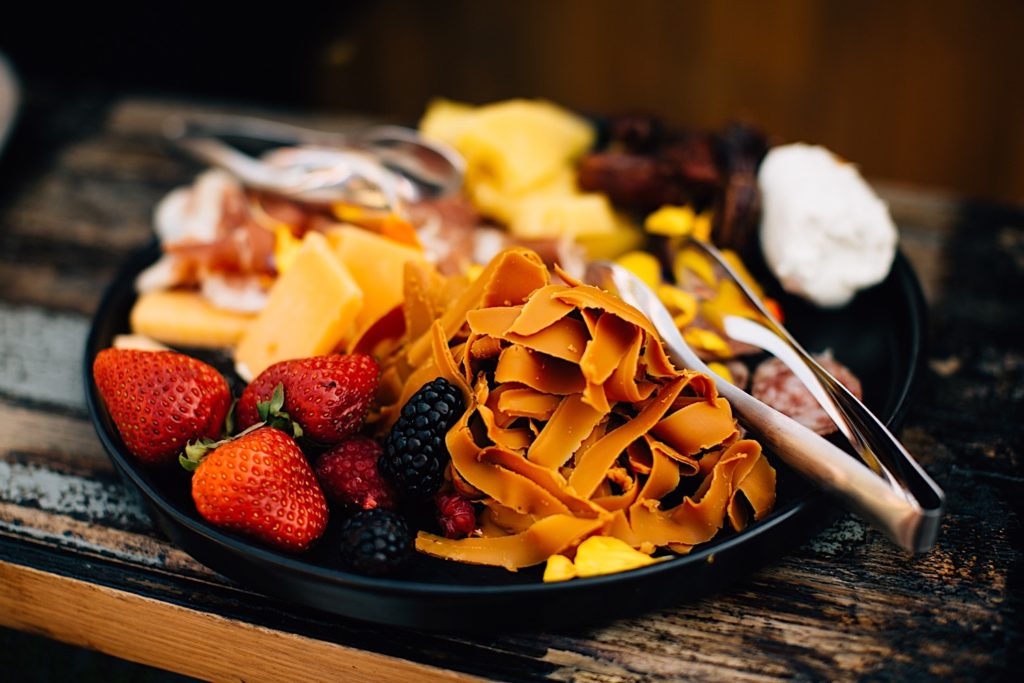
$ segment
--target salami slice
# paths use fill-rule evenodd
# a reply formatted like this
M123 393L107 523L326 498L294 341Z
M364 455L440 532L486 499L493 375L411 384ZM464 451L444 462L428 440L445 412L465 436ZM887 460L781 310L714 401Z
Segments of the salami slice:
M750 370L746 364L739 360L729 360L724 362L732 376L734 386L746 390L749 384L751 376Z
M793 373L778 359L772 358L761 363L754 372L751 392L754 397L785 414L822 436L837 431L836 426L807 389ZM830 350L813 356L821 365L858 398L862 398L862 390L860 382L850 370L835 360Z

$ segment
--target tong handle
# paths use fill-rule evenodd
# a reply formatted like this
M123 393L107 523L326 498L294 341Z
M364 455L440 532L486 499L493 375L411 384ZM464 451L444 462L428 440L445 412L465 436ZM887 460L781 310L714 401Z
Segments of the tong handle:
M945 501L943 492L890 431L862 402L837 380L791 337L781 335L752 320L731 316L725 319L726 332L729 336L767 350L786 364L811 392L846 437L862 460L896 492L915 503L921 510L921 522L915 541L917 550L926 550L934 544Z
M763 316L767 327L749 320L732 321L733 325L739 323L762 328L767 334L757 334L758 344L784 361L787 351L797 357L787 363L809 388L866 464L895 491L920 508L921 522L912 549L919 552L930 548L934 544L945 503L944 493L882 422L841 383L823 368L769 312L760 298L731 266L714 246L702 240L691 237L689 241L713 258L740 288L748 299ZM811 370L811 378L798 371L800 362ZM822 391L814 391L817 385Z
M933 545L937 517L925 514L920 505L840 448L789 417L770 407L725 380L716 382L719 394L730 403L741 420L782 460L808 479L830 492L846 506L881 530L900 547L913 552L925 551ZM587 280L617 292L621 298L647 315L660 335L672 360L680 366L707 374L712 373L684 339L671 316L660 300L640 278L617 264L598 262L589 265Z
M731 384L719 382L719 393L728 400L745 423L778 457L810 480L829 491L843 502L845 506L884 532L894 543L911 552L924 552L934 545L937 518L924 512L915 501L907 498L859 461L801 424L761 402Z
M186 115L174 115L166 118L163 125L163 131L166 138L173 142L188 138L208 138L231 137L282 145L308 145L341 146L352 145L353 135L315 130L291 124L249 116L211 113L191 113Z

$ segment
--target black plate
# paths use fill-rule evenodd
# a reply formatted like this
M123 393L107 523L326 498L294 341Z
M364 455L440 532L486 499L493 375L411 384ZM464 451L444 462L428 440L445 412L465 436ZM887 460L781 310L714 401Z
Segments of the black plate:
M381 623L430 629L540 628L587 622L644 610L711 593L804 542L835 514L831 502L780 466L778 501L775 511L740 534L723 533L691 554L630 572L544 585L539 567L512 573L502 569L462 565L419 555L404 575L388 579L370 578L337 570L332 555L332 529L312 552L302 557L284 555L215 528L198 516L190 497L187 475L182 471L154 471L139 466L126 450L97 394L90 367L98 351L111 345L114 336L128 331L128 316L135 297L133 283L137 274L160 255L155 243L131 257L107 291L96 314L86 348L84 370L88 404L97 433L121 475L141 497L161 532L199 561L237 581L281 598L346 616ZM905 410L921 357L925 307L918 283L905 257L898 255L891 274L881 285L864 293L842 311L824 312L794 300L783 300L788 326L811 351L828 348L862 380L867 405L892 426L897 426ZM223 359L207 358L224 369Z

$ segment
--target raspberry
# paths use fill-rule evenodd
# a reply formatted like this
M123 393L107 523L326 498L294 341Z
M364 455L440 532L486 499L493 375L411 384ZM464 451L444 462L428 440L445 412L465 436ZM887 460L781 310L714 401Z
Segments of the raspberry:
M380 509L359 511L343 523L340 532L341 547L340 552L341 560L346 567L363 574L378 576L394 573L403 566L412 554L412 538L407 524L403 518L393 512Z
M365 436L355 436L344 441L322 455L316 464L316 475L329 501L350 509L369 509L380 508L390 510L396 508L396 497L391 487L380 475L377 464L381 454L381 446L375 441Z
M449 457L444 439L448 431L464 410L464 402L460 392L445 379L437 378L421 387L403 407L399 418L383 442L384 453L378 465L382 473L402 495L412 499L427 500L440 488L446 463Z
M477 522L475 510L471 501L455 493L441 493L436 497L437 511L437 519L445 537L453 539L465 538L475 531Z

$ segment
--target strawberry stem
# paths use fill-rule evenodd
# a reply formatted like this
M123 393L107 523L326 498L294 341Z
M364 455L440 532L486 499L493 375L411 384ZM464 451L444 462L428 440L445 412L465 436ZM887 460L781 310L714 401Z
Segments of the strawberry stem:
M179 454L179 463L187 472L194 472L208 455L221 446L238 439L268 424L263 422L257 422L236 435L217 440L202 438L187 444L183 454Z
M270 400L257 403L257 410L259 418L268 425L290 434L296 439L304 435L301 427L288 413L283 411L285 396L283 383L278 383L275 387Z
M226 437L220 440L202 438L186 445L184 453L179 455L179 463L187 471L194 472L208 455L219 447L244 436L264 426L269 426L290 434L297 439L303 435L303 431L299 424L292 419L288 413L283 411L285 399L283 383L277 383L270 400L257 403L257 410L260 421L253 424L235 436L231 436L234 426L235 406L237 402L233 403L225 419Z

